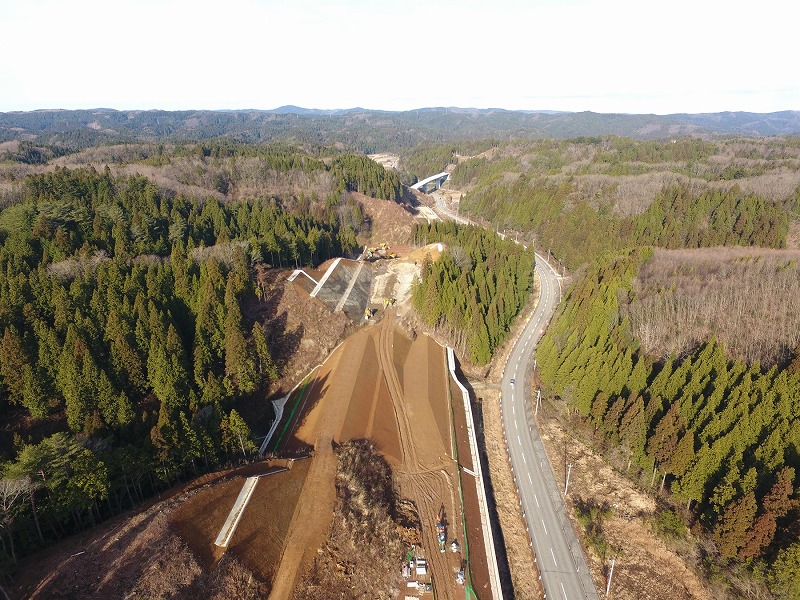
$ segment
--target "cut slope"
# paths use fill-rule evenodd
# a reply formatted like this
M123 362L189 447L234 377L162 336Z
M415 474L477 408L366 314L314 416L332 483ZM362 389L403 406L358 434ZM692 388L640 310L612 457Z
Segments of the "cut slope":
M199 589L207 598L251 598L263 596L266 590L250 571L243 567L234 555L215 565L211 556L204 557L195 553L192 543L174 523L185 505L194 503L216 489L225 490L231 483L233 497L241 486L242 476L265 470L265 464L256 464L234 471L206 475L192 483L167 493L168 499L155 502L133 514L124 515L61 542L21 561L14 587L6 588L11 598L58 598L81 599L138 597L188 599L196 597ZM202 511L193 511L195 518L212 511L201 501ZM210 547L216 534L212 528L206 537ZM230 505L222 511L227 515ZM221 521L215 524L218 530Z
M417 221L414 215L414 209L409 205L374 198L358 193L351 194L362 204L371 224L371 229L368 241L374 244L385 242L390 246L394 246L408 244L413 227Z

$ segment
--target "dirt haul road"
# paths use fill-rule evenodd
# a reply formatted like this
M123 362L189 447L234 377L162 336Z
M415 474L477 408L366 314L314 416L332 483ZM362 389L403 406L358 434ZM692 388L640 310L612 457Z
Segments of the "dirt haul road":
M335 499L334 480L337 460L333 450L333 439L341 425L343 409L342 403L332 402L324 405L325 415L318 425L314 442L314 455L298 502L295 509L273 585L270 598L289 598L300 573L307 568L324 539L332 518ZM331 372L338 365L342 353L342 347L334 353L320 370L312 384L311 392L324 385Z
M458 492L457 469L453 458L447 374L444 349L428 336L419 336L412 341L395 324L395 314L386 314L381 322L370 324L347 339L320 369L310 386L304 412L289 435L288 449L314 445L313 461L293 517L270 598L288 598L324 540L332 517L335 465L332 442L342 443L350 439L369 438L383 454L393 469L400 496L415 502L422 526L422 552L429 562L437 598L454 599L462 597L465 590L455 582L455 575L461 565L461 553L439 553L436 525L440 508L444 507L447 523L447 543L460 536L463 530ZM398 557L395 569L400 580L402 557Z
M455 599L464 593L455 583L455 574L460 566L460 554L439 552L436 526L441 508L444 507L447 530L447 543L463 531L460 503L458 499L456 466L452 454L452 444L447 377L444 350L428 336L419 336L412 344L403 362L394 352L394 339L403 335L394 325L394 312L389 312L381 324L380 347L380 366L388 384L397 421L399 426L402 461L395 472L402 496L412 499L416 504L422 526L423 547L432 573L437 598ZM402 363L402 381L396 366ZM401 348L407 345L402 341L398 344Z

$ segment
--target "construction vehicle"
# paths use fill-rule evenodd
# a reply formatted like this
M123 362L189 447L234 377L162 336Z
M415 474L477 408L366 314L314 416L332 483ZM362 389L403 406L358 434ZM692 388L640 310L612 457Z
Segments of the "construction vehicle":
M387 243L383 242L375 246L371 247L364 246L364 255L366 259L372 261L380 259L392 259L397 258L397 254L393 252L389 252L390 249Z
M440 552L443 553L445 552L446 535L446 529L445 510L443 505L442 505L439 512L438 519L436 526L437 532L437 537L440 547Z
M456 553L460 550L460 546L457 540L455 539L451 542L450 546L451 550L452 553Z
M372 315L372 311L371 308L367 307L364 312L365 318L365 320L369 320L370 319Z

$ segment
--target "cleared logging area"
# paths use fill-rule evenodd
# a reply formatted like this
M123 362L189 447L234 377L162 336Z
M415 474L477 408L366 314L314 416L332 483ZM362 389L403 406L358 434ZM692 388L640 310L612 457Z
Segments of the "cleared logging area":
M630 319L634 335L641 341L645 351L652 356L662 358L672 354L679 356L689 352L713 335L723 344L728 355L752 363L760 360L762 367L787 361L800 345L800 251L753 248L710 248L694 250L655 250L651 259L642 266L634 286L636 298L630 306Z

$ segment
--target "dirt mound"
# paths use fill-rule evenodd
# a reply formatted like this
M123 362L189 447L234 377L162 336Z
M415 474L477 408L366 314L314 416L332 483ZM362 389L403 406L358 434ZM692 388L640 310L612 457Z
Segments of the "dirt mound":
M446 248L446 245L442 243L432 243L411 252L403 258L405 259L403 260L420 262L424 259L426 255L430 257L434 261L439 259Z
M203 564L203 559L196 554L172 523L185 504L196 502L211 491L242 480L239 475L249 474L254 470L265 470L265 464L256 464L237 470L206 475L201 479L202 485L185 485L165 494L169 498L154 503L135 514L119 517L27 558L20 565L20 574L13 588L7 588L10 598L60 598L81 599L138 597L188 599L195 598L200 590L205 598L255 598L264 596L266 589L234 555L218 563Z
M364 243L375 244L384 242L392 246L407 244L410 239L413 227L417 221L414 215L414 208L407 204L401 204L391 201L377 199L358 193L353 193L354 197L361 203L371 223L371 231L368 239L362 241Z

